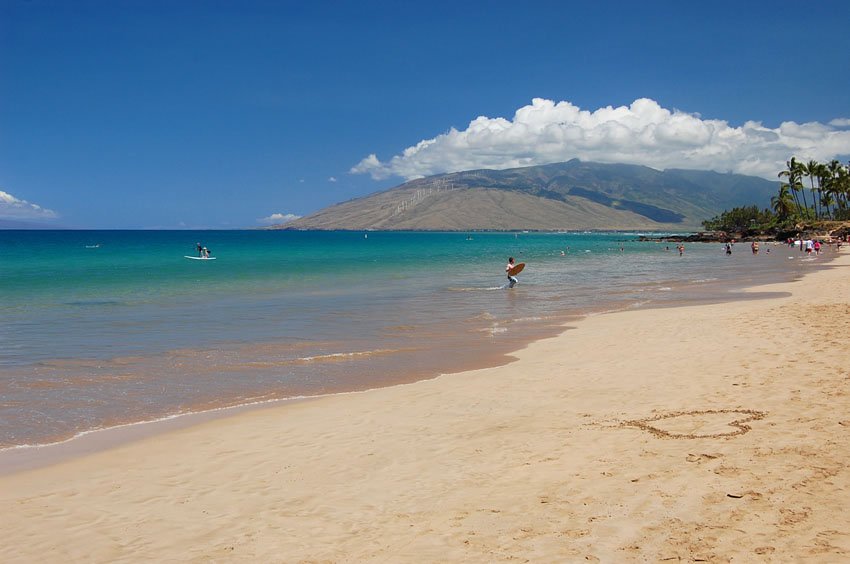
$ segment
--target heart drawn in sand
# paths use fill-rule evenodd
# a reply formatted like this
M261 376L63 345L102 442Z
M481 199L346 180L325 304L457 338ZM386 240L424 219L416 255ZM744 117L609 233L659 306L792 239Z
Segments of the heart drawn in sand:
M742 409L721 409L719 410L696 410L669 412L644 419L627 421L620 424L625 427L634 427L645 430L660 438L691 439L731 437L744 434L752 429L746 423L764 418L767 413L754 410Z

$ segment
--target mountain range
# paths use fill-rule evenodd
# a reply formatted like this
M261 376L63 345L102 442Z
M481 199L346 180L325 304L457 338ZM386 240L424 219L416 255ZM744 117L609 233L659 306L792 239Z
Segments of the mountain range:
M502 170L475 170L437 175L413 180L387 190L331 206L274 228L332 230L576 230L597 229L698 230L702 221L733 207L754 204L765 208L778 189L778 183L757 177L708 171L673 169L661 171L637 165L584 162L575 159L567 162Z

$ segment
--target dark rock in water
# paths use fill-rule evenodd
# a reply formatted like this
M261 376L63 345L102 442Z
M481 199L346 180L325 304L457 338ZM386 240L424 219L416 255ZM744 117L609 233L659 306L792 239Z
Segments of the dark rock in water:
M745 232L730 233L722 231L714 231L700 232L688 235L640 236L639 241L656 242L702 242L711 243L742 242L766 242L775 241L784 242L788 240L808 239L825 241L840 240L847 240L850 235L850 222L822 222L814 225L796 225L792 228L759 230L749 230Z
M739 240L739 238L728 234L724 232L703 232L687 235L669 235L653 237L640 235L639 240L649 242L671 242L675 243L684 242L705 242L709 243L716 242L725 242L733 240Z

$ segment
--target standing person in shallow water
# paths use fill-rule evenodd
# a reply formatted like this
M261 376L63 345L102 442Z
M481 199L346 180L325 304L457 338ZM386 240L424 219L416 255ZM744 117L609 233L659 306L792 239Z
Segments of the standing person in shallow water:
M505 268L506 273L509 281L509 288L513 288L518 282L517 278L510 274L510 270L515 266L513 257L509 257L508 262Z

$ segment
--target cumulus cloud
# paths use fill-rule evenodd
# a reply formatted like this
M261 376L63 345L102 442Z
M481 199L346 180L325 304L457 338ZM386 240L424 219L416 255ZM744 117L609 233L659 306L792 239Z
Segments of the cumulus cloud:
M836 119L827 124L785 122L776 128L765 127L760 122L750 121L736 127L723 120L703 118L697 114L663 108L653 100L641 97L628 106L598 108L594 111L583 110L569 102L535 98L531 104L518 109L512 119L477 117L463 130L452 129L431 139L423 140L384 162L371 153L349 171L369 175L376 179L399 176L408 180L441 173L484 168L503 169L565 161L575 158L585 161L639 164L658 169L675 168L704 169L753 175L774 179L791 155L803 160L827 161L850 152L850 132L837 128L850 124L850 120Z
M332 176L328 178L328 181L332 183L336 183L338 181L336 177Z
M274 213L269 216L263 218L257 219L258 223L269 225L273 225L286 223L300 218L301 216L289 213L287 214L278 213Z
M0 218L11 219L46 220L54 219L59 216L53 211L18 198L4 191L0 191Z
M829 124L835 127L850 127L850 118L837 118L830 121Z

